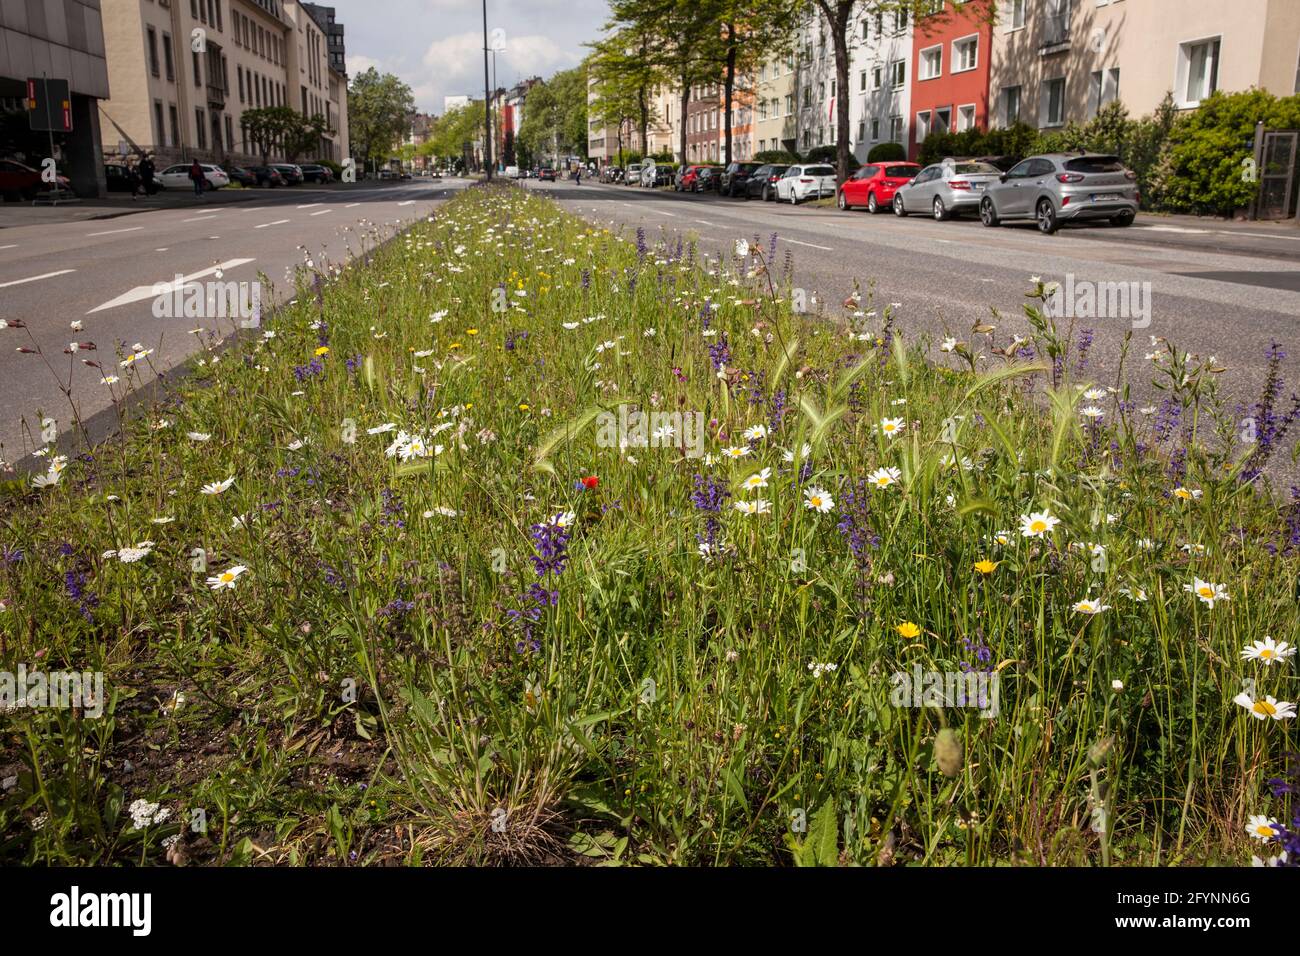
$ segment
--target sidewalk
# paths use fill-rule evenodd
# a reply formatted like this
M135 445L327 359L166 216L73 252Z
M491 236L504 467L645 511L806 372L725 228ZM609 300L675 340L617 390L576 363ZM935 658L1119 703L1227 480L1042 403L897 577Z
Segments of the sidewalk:
M161 191L153 196L133 199L128 194L122 193L55 206L34 205L30 202L0 202L0 228L110 219L153 210L166 209L204 208L232 203L264 201L277 198L337 191L343 184L330 184L266 189L223 189L206 191L201 198L194 196L191 190L177 190Z

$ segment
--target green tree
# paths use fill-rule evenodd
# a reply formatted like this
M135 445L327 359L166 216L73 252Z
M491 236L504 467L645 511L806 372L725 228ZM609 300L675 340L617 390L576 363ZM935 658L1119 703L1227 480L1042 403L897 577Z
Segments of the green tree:
M295 162L300 155L316 151L322 137L329 129L323 116L319 114L309 117L304 116L289 106L279 106L249 110L242 113L241 124L245 134L245 143L256 147L264 165L268 161L270 154L278 149L290 163Z
M348 107L351 138L355 149L370 168L374 168L386 161L396 144L404 138L409 126L409 118L415 109L414 97L409 86L393 75L380 73L372 67L353 78L349 91Z

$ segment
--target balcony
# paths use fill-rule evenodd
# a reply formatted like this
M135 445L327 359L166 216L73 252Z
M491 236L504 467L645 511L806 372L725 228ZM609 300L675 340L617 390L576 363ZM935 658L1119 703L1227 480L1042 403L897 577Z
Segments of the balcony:
M1044 18L1042 31L1038 46L1038 53L1040 57L1053 55L1067 51L1071 44L1069 12L1059 15L1049 15Z

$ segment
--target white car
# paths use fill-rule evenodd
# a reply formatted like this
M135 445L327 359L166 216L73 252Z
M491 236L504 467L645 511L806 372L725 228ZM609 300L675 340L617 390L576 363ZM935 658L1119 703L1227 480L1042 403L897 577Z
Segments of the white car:
M192 189L192 182L188 176L192 164L178 164L166 168L155 178L164 189ZM217 166L208 164L200 164L208 184L208 188L219 189L229 185L230 180L227 174Z
M837 191L837 181L834 167L825 164L791 165L776 183L776 193L778 201L787 201L795 205L803 200L835 196Z

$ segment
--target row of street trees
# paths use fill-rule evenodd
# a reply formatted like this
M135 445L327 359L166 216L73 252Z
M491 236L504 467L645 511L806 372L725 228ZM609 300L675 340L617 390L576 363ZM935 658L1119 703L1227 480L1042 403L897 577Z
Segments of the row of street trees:
M802 26L815 14L827 25L834 54L837 90L848 91L851 52L862 36L857 26L863 19L905 11L911 19L927 15L949 16L943 5L932 0L612 0L607 38L596 44L588 65L600 86L592 108L593 117L603 124L617 126L631 122L645 144L648 127L662 118L654 115L654 90L668 86L679 93L678 126L680 154L686 158L688 108L695 85L720 84L722 91L722 128L724 132L724 163L732 161L732 116L737 93L754 94L752 80L763 63L793 55L798 45ZM836 142L838 173L843 180L849 173L850 139L850 98L839 95L836 99ZM993 16L993 3L985 4L989 16Z

